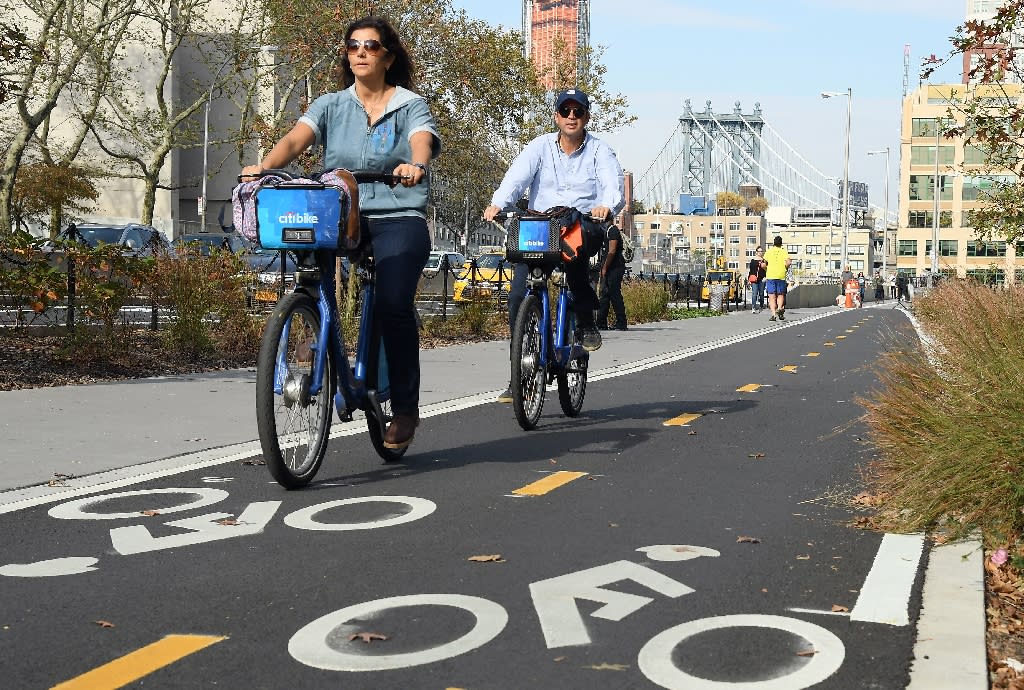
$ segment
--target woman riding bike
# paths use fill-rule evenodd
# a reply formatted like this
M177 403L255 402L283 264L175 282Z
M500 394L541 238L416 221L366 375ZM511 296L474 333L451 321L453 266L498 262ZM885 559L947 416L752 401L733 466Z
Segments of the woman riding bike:
M398 449L411 444L418 422L420 376L418 331L414 299L419 277L430 251L430 238L425 216L429 189L426 178L427 165L441 150L438 131L424 99L412 91L412 61L394 29L385 19L373 16L356 20L347 27L342 62L343 91L328 93L317 98L295 125L257 165L243 168L242 175L257 175L261 170L286 168L303 151L313 144L323 145L325 169L370 169L386 171L403 178L401 185L391 188L382 183L359 184L359 198L375 260L377 281L375 316L383 340L390 377L393 418L384 435L384 447Z

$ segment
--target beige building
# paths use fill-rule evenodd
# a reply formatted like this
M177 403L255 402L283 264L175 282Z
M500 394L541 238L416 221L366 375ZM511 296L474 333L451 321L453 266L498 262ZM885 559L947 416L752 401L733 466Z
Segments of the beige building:
M677 266L685 266L694 262L701 265L707 258L716 259L721 256L726 268L745 269L754 255L756 247L765 243L767 223L764 216L740 210L738 215L718 215L712 216L669 214L640 214L633 217L637 247L642 250L642 271L675 271Z
M838 276L843 270L842 255L844 227L834 224L831 210L806 210L787 207L771 207L766 214L769 222L766 241L771 243L776 235L782 236L783 244L793 261L791 270L793 277L815 279L821 276ZM874 272L874 263L881 261L881 248L872 246L873 231L868 227L850 226L847 230L847 264L855 275L859 273L869 276Z
M941 273L1004 282L1024 280L1024 245L1013 246L1004 241L979 242L970 224L969 211L982 205L984 192L1000 181L1015 181L1015 176L986 170L984 153L977 146L965 145L963 139L941 138L940 132L949 128L948 111L952 102L966 98L991 98L994 106L998 104L1004 89L1015 99L1022 87L1012 84L994 87L948 84L944 85L924 85L904 99L901 135L899 217L896 252L897 269L914 276L927 275L933 264L933 238L937 233L938 245L937 268ZM938 229L934 226L938 209Z

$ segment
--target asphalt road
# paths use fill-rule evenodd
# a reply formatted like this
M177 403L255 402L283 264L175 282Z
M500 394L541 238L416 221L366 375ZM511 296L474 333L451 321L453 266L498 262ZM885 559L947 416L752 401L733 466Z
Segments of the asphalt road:
M849 498L861 490L860 467L871 458L856 399L876 384L871 366L880 351L912 335L906 320L887 310L853 310L617 378L590 381L581 418L564 418L552 388L538 430L523 433L507 405L487 404L425 419L404 464L381 465L363 433L334 438L316 483L298 493L279 489L263 466L238 462L187 472L102 494L0 515L0 664L4 688L103 688L117 678L139 688L583 688L901 688L906 686L925 561L914 541L855 529Z

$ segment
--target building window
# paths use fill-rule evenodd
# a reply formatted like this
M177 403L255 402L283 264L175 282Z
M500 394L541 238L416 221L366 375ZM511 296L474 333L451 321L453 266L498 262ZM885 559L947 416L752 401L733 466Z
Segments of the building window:
M739 258L740 254L738 248L730 248L729 251L729 257L734 258Z
M636 230L641 231L644 229L645 225L646 224L642 221L635 221L634 224Z
M956 257L958 254L958 240L939 240L940 256L951 257ZM926 255L930 256L932 249L932 240L926 240Z
M898 240L897 256L917 256L917 240Z
M908 213L908 227L913 228L929 228L933 227L934 217L933 211L913 210ZM939 222L941 227L952 227L952 211L940 211Z
M757 230L757 225L754 223L748 223L747 222L746 227L747 232L756 232Z
M730 222L729 227L729 231L732 232L739 232L740 228L740 223L738 222Z
M975 145L969 144L964 147L964 163L968 165L981 165L987 163L988 157L984 149Z
M711 225L711 231L714 232L716 231L719 232L723 231L723 223L719 222L712 222Z
M866 263L862 260L850 260L851 271L863 271Z
M696 239L696 244L699 245L706 245L707 243L707 236L698 236L694 239Z
M909 198L911 201L918 200L934 200L935 175L910 175ZM953 194L952 176L946 175L941 175L939 180L940 190L940 200L952 200Z
M788 254L798 254L802 246L798 244L787 244L786 249Z
M912 118L912 137L930 137L934 138L936 135L936 123L938 122L943 131L953 126L953 121L947 118Z
M661 226L660 222L653 222L652 221L650 230L659 230Z
M805 253L809 255L820 255L822 252L822 245L806 245L805 249Z
M739 245L740 243L740 237L735 235L731 235L729 238L729 244L732 245Z
M866 254L866 245L848 245L848 255L855 255L862 256Z
M752 258L756 256L756 249L754 248L747 248L745 252L745 256L749 258Z
M930 146L911 146L911 165L935 165L935 145ZM947 165L952 165L954 161L955 146L940 146L940 164Z
M747 236L746 243L748 247L757 247L757 236Z
M983 268L985 269L970 269L966 271L966 277L970 280L983 284L990 285L1002 285L1005 281L1005 276L1003 270L999 269Z
M975 240L970 240L967 245L967 257L1002 257L1006 256L1006 241L1001 241L983 242Z

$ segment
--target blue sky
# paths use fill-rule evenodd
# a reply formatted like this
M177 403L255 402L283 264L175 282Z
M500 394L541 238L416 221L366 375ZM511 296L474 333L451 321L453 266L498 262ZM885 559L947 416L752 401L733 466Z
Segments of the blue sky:
M822 99L819 92L852 90L850 179L869 183L872 204L883 205L884 156L866 156L868 150L890 147L890 205L896 206L905 44L910 44L909 91L917 87L922 57L948 53L950 37L965 18L966 0L737 0L729 3L706 0L591 0L591 44L605 46L606 84L609 90L625 95L638 122L618 133L602 135L616 150L624 167L639 174L645 171L673 131L687 97L697 111L710 99L715 112L731 112L737 100L746 114L759 101L764 119L800 154L827 175L842 176L847 98ZM453 5L490 24L521 28L521 3L517 0L453 0ZM954 64L939 73L942 81L960 81Z

